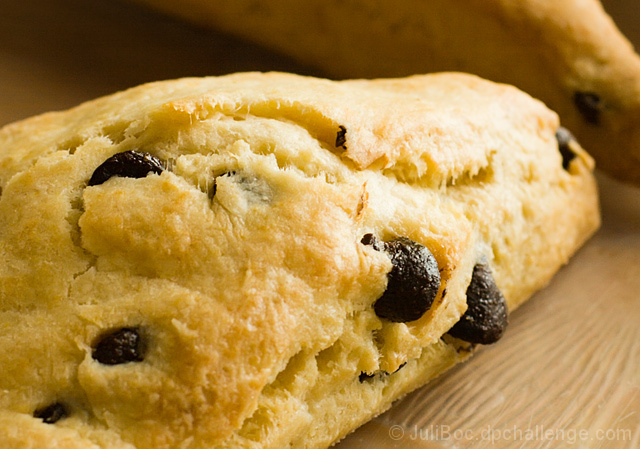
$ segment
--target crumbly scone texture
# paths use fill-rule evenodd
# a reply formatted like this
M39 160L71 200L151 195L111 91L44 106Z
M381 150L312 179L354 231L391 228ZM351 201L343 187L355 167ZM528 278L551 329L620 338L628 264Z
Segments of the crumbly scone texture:
M488 265L510 311L543 286L600 224L592 161L574 140L564 168L557 138L558 117L540 102L510 86L496 84L468 75L447 73L401 79L338 82L279 73L245 73L221 77L186 79L148 84L83 104L69 111L48 113L0 129L0 444L2 448L89 448L164 449L326 447L389 406L395 400L466 357L474 346L445 335L467 310L466 292L476 263ZM385 292L393 265L388 254L362 242L369 233L382 243L403 236L426 247L436 259L441 282L431 308L418 320L397 323L378 316L372 306ZM147 153L164 162L165 170L139 177L116 176L88 185L98 167L114 155L131 151ZM95 355L106 339L118 348L125 343L104 336L133 329L140 344L127 362L106 363Z
M250 0L223 2L211 0L188 0L178 3L168 0L134 0L281 51L334 77L393 77L441 71L462 71L476 74L484 78L514 85L540 99L560 115L563 122L596 160L599 168L622 180L640 184L640 57L607 14L598 0L458 0L403 0L392 2L381 0L366 1L354 0L276 0L263 4Z

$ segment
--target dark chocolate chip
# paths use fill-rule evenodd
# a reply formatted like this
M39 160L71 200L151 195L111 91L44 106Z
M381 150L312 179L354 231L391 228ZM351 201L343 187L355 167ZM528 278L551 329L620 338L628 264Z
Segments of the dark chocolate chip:
M341 147L346 150L346 135L347 131L345 127L341 125L339 126L339 130L337 133L335 144L336 149Z
M452 336L471 343L488 344L498 341L502 336L508 324L508 313L505 299L496 284L489 266L484 263L479 263L474 268L471 281L466 293L467 297L467 310L460 320L452 328L448 333Z
M409 322L419 319L431 306L436 296L440 286L440 275L436 259L426 247L405 237L400 237L389 242L380 243L374 236L368 234L363 237L362 243L371 245L376 250L384 250L390 257L392 264L392 268L388 275L388 282L386 290L380 298L374 303L374 310L378 317L394 322Z
M558 144L559 151L562 157L562 167L567 171L570 164L570 162L577 156L572 150L570 146L571 142L575 141L574 136L570 132L570 131L563 127L559 127L555 134Z
M574 103L580 113L585 121L590 124L597 125L600 123L601 114L604 108L601 98L596 93L590 92L575 92L573 98Z
M373 234L369 233L363 236L361 240L361 243L368 246L372 246L376 251L382 251L384 250L384 246L383 242L380 242Z
M105 182L113 176L136 178L141 178L145 177L150 173L160 174L165 168L164 163L152 155L135 151L125 151L127 152L118 153L112 156L95 169L89 181L89 186L99 185Z
M101 336L93 351L92 358L103 364L112 365L122 364L130 362L138 362L143 360L141 340L140 334L138 328L123 328Z
M39 409L34 412L34 417L37 418L42 419L43 422L47 424L52 424L69 415L64 405L56 402L56 403L50 405Z

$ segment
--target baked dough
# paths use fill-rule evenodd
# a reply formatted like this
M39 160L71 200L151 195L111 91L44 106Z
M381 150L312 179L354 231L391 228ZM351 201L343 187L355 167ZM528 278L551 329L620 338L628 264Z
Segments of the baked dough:
M545 105L514 88L462 74L448 73L397 79L337 82L278 73L249 73L151 83L86 103L68 111L48 113L0 129L0 392L0 448L204 449L217 448L325 448L391 405L392 401L467 357L478 344L496 341L504 330L506 314L539 289L598 227L599 216L592 161Z
M563 122L596 160L599 168L622 180L640 184L640 57L603 9L598 0L428 0L371 1L351 0L274 0L267 2L248 0L221 1L209 0L135 0L278 50L322 71L325 75L343 78L368 77L393 77L441 71L458 71L469 72L494 81L512 84L540 99L559 114Z

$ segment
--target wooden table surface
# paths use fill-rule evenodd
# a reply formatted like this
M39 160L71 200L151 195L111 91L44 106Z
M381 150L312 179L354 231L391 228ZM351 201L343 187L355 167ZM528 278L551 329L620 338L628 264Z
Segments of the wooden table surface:
M359 430L338 445L337 449L382 448L426 449L431 448L640 448L640 189L621 185L599 174L604 226L546 288L513 314L511 325L501 342L485 349L472 358L396 404L391 410ZM323 74L299 65L289 59L206 30L198 29L115 0L25 0L18 2L3 1L0 23L0 125L46 111L63 109L92 98L149 81L195 75L211 75L250 70L283 70L316 75ZM625 33L640 46L640 5L637 0L604 2Z

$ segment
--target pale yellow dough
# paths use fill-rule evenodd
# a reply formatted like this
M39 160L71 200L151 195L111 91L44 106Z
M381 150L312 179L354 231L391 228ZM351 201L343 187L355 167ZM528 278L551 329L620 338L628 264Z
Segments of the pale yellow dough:
M203 25L209 26L290 55L329 76L343 78L370 77L393 77L441 71L462 71L476 74L490 80L514 85L543 101L560 115L565 126L571 129L585 148L596 160L599 168L622 180L640 184L640 56L606 13L598 0L274 0L266 2L251 0L218 1L214 0L133 0ZM599 101L598 124L586 118L575 105L575 93L597 94Z
M466 291L475 263L487 261L511 311L546 283L600 224L592 159L573 141L574 160L563 170L557 139L558 117L541 103L514 88L455 73L386 80L337 82L277 73L245 73L216 78L186 79L143 85L60 112L45 114L0 129L0 448L166 449L326 447L386 408L395 400L469 355L473 347L444 335L466 310ZM435 302L420 320L396 324L375 315L372 305L385 291L391 261L385 253L359 242L366 232L386 241L402 235L426 246L436 258L443 282ZM131 150L146 152L166 162L168 170L140 178L114 177L99 185L87 186L94 170L112 155ZM126 327L140 328L145 350L144 360L107 366L91 357L96 342L105 332ZM69 414L53 424L33 416L35 411L55 403L63 404Z

